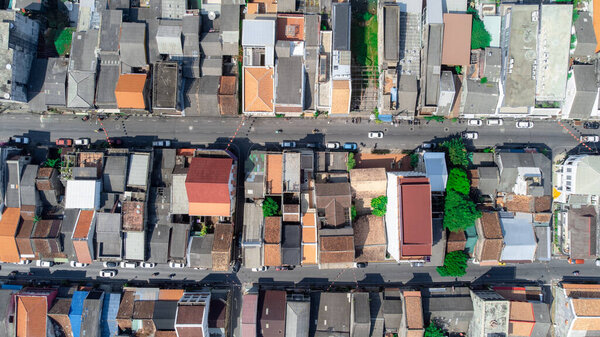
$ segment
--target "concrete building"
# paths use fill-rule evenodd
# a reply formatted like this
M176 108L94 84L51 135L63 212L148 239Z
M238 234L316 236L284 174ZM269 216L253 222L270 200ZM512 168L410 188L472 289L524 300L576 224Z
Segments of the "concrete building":
M454 105L456 92L454 76L451 71L443 71L439 80L439 90L436 115L446 116L450 116L452 112Z
M473 303L473 316L469 328L469 335L475 337L482 337L489 336L494 334L498 336L508 336L509 326L509 302L500 295L493 291L489 290L471 290L471 296Z
M598 99L599 97L597 80L595 72L595 66L591 65L573 65L570 72L571 76L567 81L566 90L566 97L563 104L562 113L562 118L580 120L584 119L597 118L600 116L598 109Z
M99 32L96 28L86 31L79 31L74 33L69 61L68 78L67 108L80 108L84 109L93 107L95 103L97 56L96 51L99 41Z
M461 115L467 118L472 117L481 116L483 117L495 115L498 109L498 102L500 99L499 84L494 82L481 83L481 80L466 79L463 83L461 95L460 108Z
M588 336L600 333L600 329L598 323L600 319L600 314L598 310L600 303L600 286L597 284L579 284L562 282L556 286L553 306L554 311L555 333L556 336L574 337L581 337Z
M14 101L24 103L28 101L27 84L30 77L30 71L37 52L38 37L40 28L38 22L11 10L0 11L0 83L0 100Z
M590 155L582 154L584 155L575 155L567 157L563 164L559 166L556 172L556 180L554 183L555 188L560 192L560 196L558 197L558 201L563 202L568 202L571 196L577 195L581 195L591 198L590 203L597 203L600 195L600 187L597 183L600 176L600 156Z

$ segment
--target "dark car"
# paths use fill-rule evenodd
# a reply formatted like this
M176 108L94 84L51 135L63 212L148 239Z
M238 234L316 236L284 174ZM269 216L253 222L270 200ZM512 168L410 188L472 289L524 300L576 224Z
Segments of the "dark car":
M367 263L365 262L357 262L359 263L355 263L355 267L358 268L365 268L367 267Z
M293 266L280 266L275 268L276 271L280 271L293 270Z
M232 270L233 273L237 273L239 271L240 267L240 261L238 260L236 260L233 265Z
M599 129L600 127L600 122L585 122L583 125L584 128L587 129Z
M112 146L119 146L123 144L123 140L119 138L108 138L108 144Z

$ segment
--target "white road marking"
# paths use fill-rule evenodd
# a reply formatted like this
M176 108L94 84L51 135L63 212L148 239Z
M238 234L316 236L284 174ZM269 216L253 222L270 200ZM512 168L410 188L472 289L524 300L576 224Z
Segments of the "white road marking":
M193 125L189 125L188 128L191 132L194 128Z

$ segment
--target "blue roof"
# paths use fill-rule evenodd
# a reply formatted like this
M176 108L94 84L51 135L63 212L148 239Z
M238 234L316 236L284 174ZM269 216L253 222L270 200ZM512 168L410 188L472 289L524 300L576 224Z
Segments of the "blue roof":
M20 285L14 285L4 284L0 287L3 289L12 290L21 290L23 287Z
M73 294L69 313L69 317L71 324L73 335L73 337L80 337L81 326L82 320L83 307L84 301L87 296L89 292L85 291L75 291Z
M423 157L426 169L426 175L430 180L431 187L431 191L440 192L445 191L447 182L448 176L444 152L425 152Z
M104 337L118 336L118 327L117 323L116 318L118 312L121 296L121 294L117 293L111 293L105 295L101 319L101 336Z
M383 122L392 122L393 116L390 114L379 114L377 118Z

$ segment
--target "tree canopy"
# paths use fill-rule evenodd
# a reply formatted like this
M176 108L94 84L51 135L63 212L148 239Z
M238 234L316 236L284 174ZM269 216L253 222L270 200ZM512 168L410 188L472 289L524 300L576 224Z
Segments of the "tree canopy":
M448 253L445 257L443 266L439 267L436 269L440 276L444 277L448 276L452 277L456 277L465 276L466 272L468 256L465 252L461 251L453 251Z
M442 143L441 146L447 149L450 162L453 166L458 167L466 168L469 164L470 160L469 161L469 156L462 138L456 137Z
M378 216L384 216L386 213L387 201L387 197L385 196L380 196L371 200L372 214Z
M486 30L483 21L479 17L477 10L469 6L467 13L472 14L473 18L472 19L471 47L471 49L483 49L490 46L491 38L490 33Z
M453 190L462 194L468 195L470 191L470 181L467 176L466 170L459 168L452 168L449 173L446 187L447 191Z
M481 212L477 210L476 205L469 197L454 190L447 190L445 201L445 207L444 211L445 213L443 223L444 228L454 232L463 230L472 226L475 224L475 220L481 217Z
M267 197L264 201L262 207L263 211L263 215L264 217L268 217L278 215L279 210L279 206L277 202L273 199L269 197Z
M353 152L349 152L351 153L348 153L347 166L348 170L350 170L354 169L356 165L356 161L354 157L354 153Z
M445 336L445 332L436 325L435 323L431 322L427 327L425 330L424 335L424 337L443 337Z

